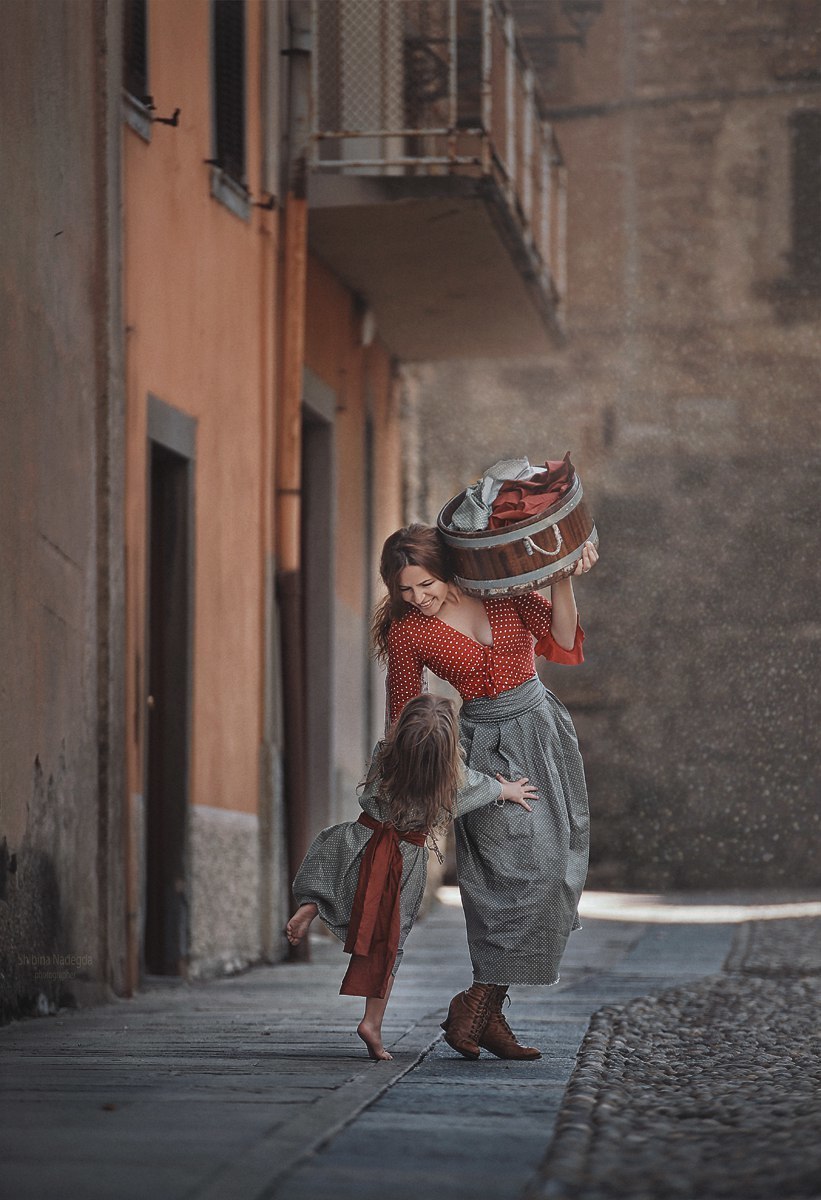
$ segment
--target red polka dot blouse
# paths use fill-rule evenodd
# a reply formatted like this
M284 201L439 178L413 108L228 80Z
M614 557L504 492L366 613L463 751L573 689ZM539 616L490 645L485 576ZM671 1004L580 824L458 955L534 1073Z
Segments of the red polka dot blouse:
M388 635L388 696L391 722L395 722L408 700L422 692L422 670L426 667L451 684L465 700L500 694L525 682L535 675L535 654L559 663L576 664L583 662L582 644L584 632L578 620L573 648L565 651L553 638L551 631L552 603L537 591L517 597L493 597L484 600L492 634L492 645L486 646L435 617L425 617L417 608L410 608L402 617L391 624Z

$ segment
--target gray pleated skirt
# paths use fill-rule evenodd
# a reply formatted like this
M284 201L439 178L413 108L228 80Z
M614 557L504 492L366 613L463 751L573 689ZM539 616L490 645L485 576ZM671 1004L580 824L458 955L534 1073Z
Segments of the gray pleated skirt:
M510 803L479 808L455 823L458 874L475 982L507 984L553 984L559 979L559 965L570 931L580 927L577 910L587 871L589 844L589 815L583 765L570 714L537 677L498 696L465 701L459 722L469 766L492 776L498 772L512 780L526 775L539 792L530 812Z

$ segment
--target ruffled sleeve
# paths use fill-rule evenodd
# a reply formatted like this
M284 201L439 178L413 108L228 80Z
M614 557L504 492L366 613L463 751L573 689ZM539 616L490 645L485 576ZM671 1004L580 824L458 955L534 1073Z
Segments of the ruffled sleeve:
M534 591L512 599L521 620L536 639L535 653L547 660L568 665L581 664L584 660L582 645L585 636L578 617L576 627L573 647L568 651L556 642L552 633L552 603L539 592Z
M392 724L398 717L408 701L422 692L422 675L424 664L420 655L414 645L411 632L401 620L392 622L388 634L388 659L387 682L389 720Z

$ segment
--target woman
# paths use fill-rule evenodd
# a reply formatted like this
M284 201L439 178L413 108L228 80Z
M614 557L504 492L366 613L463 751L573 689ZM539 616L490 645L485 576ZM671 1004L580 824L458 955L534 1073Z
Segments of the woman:
M474 977L472 986L452 999L444 1026L447 1042L465 1057L477 1059L482 1047L503 1058L531 1059L541 1057L538 1049L520 1045L501 1012L509 984L553 984L570 930L579 927L577 908L587 870L589 823L585 780L575 732L568 712L536 677L534 650L553 662L581 663L583 637L570 578L552 585L552 603L538 593L481 600L467 595L455 584L446 548L435 528L413 524L386 539L379 570L389 593L374 616L373 633L377 656L388 665L389 719L395 721L410 698L422 692L424 666L453 685L464 699L459 722L469 768L486 774L528 779L541 799L532 812L492 807L467 814L456 828L457 867ZM586 574L597 562L595 546L587 542L574 574Z

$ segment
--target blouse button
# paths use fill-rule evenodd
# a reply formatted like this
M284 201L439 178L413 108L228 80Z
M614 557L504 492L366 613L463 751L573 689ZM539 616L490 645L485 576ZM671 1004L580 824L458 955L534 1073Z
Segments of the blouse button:
M484 694L488 696L494 696L493 686L492 655L493 647L483 647L483 659L482 666Z

